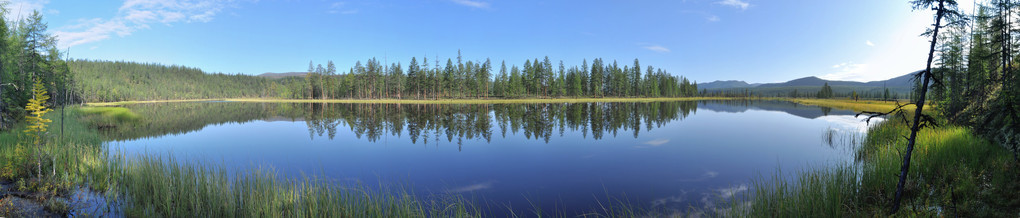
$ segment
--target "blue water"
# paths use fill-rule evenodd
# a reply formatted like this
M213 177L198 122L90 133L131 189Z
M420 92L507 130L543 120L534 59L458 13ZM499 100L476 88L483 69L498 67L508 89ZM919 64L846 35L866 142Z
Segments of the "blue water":
M261 167L276 169L281 177L299 178L306 175L346 184L361 183L371 187L386 184L411 186L416 194L426 196L458 194L470 197L490 207L529 210L535 205L545 209L573 212L588 211L611 198L644 208L681 211L691 208L719 207L717 200L748 193L751 180L760 176L770 177L778 168L786 173L852 159L846 149L826 144L825 133L831 130L843 134L861 134L867 126L848 111L770 101L750 101L740 102L706 101L691 104L693 108L658 113L687 113L676 118L655 121L649 130L647 119L641 119L637 136L631 122L604 132L597 140L592 131L591 118L583 125L566 125L555 119L535 121L522 120L521 128L514 132L512 123L500 124L496 104L480 113L489 117L459 120L489 120L488 129L470 138L457 134L448 138L447 127L425 130L412 141L411 118L399 123L403 128L384 127L374 129L373 138L362 128L351 128L385 113L369 113L339 118L315 118L319 124L308 121L310 116L282 118L277 115L267 115L243 121L211 123L197 129L178 134L158 135L109 142L110 148L130 154L169 154L176 158L215 164L238 170L250 170ZM528 137L523 127L546 124L548 137ZM321 132L311 127L330 122L336 129ZM469 115L454 113L450 118L463 118ZM203 104L245 104L241 103L198 103Z

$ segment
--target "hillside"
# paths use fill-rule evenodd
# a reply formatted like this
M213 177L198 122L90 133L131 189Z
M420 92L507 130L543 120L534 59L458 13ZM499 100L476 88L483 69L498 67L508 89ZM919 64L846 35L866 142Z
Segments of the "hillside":
M708 89L715 89L736 88L746 88L755 87L761 84L750 84L744 81L734 80L728 80L724 81L716 81L705 83L698 84L699 88Z
M243 75L213 74L207 73L197 68L172 65L168 66L159 64L112 61L74 60L68 62L72 74L74 78L74 87L81 95L82 100L89 102L98 102L132 100L198 99L209 98L244 97L260 97L270 83L269 79L253 76Z
M819 91L824 84L830 85L835 93L847 93L852 92L876 94L879 93L884 93L885 88L889 89L891 93L903 95L910 92L914 86L913 79L913 75L917 72L912 72L907 74L886 80L866 82L827 80L813 76L801 78L779 83L751 84L744 81L731 80L723 81L715 81L703 84L699 84L699 88L709 92L742 92L745 90L762 95L770 96L779 95L787 95L795 90L801 94L807 94Z

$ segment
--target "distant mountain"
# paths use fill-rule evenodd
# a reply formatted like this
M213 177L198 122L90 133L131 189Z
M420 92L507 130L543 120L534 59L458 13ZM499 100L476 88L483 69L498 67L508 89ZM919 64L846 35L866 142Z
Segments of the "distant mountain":
M866 85L876 87L911 87L915 85L913 80L915 74L921 71L917 71L905 75L886 80L880 81L874 81L866 83Z
M699 88L708 89L714 89L735 88L744 88L755 87L760 84L750 84L743 81L735 80L727 80L725 81L715 81L707 83L699 84L698 85Z
M857 92L880 91L887 87L893 92L909 92L913 86L913 75L917 73L914 72L886 80L866 82L827 80L813 76L801 78L779 83L749 84L743 81L730 80L726 81L717 81L701 84L697 84L699 88L711 91L730 91L748 89L758 93L765 94L786 93L793 90L805 92L815 92L826 83L830 86L834 88L834 91L840 92L859 91Z
M258 77L263 77L267 78L276 79L287 77L296 76L303 77L308 73L306 72L291 72L279 73L265 72L267 73L259 74Z

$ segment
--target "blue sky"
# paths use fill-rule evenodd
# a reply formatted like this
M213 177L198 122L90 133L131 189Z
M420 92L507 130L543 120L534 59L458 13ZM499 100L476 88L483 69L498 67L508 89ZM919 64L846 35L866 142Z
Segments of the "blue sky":
M650 65L702 82L737 79L752 82L778 82L808 76L847 80L866 81L886 79L924 68L928 40L918 36L932 20L930 11L912 11L907 0L818 1L812 0L768 1L764 0L564 1L432 0L397 1L257 0L160 0L82 1L11 0L9 18L35 10L42 11L51 33L59 37L62 50L69 48L71 58L151 62L198 67L209 72L254 74L306 70L309 60L320 64L332 59L342 69L348 69L355 61L371 58L407 64L412 56L426 56L432 63L437 54L443 65L447 58L455 58L459 48L465 60L483 61L490 57L496 66L504 59L510 65L522 65L525 60L548 56L555 62L562 59L568 66L598 57L630 66L637 57L643 67Z

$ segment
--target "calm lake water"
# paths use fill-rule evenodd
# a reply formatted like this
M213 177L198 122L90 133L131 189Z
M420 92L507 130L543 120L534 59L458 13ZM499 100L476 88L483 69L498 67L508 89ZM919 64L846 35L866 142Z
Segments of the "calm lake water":
M785 173L853 159L848 149L826 143L829 132L843 134L862 134L867 127L849 111L777 101L682 101L677 102L628 103L441 105L252 103L226 102L139 104L127 106L144 118L136 123L106 131L111 149L131 154L171 155L175 158L244 170L273 168L283 177L298 178L307 175L344 184L360 183L370 187L385 185L404 185L423 196L463 195L475 199L479 204L527 211L535 205L545 209L572 212L587 211L612 198L646 208L673 210L713 207L715 200L747 193L752 179L762 176L769 177L779 168Z

